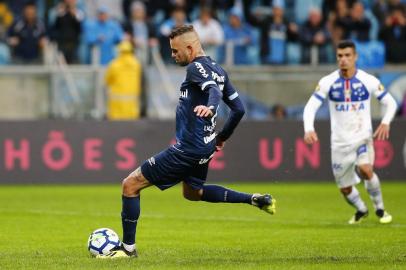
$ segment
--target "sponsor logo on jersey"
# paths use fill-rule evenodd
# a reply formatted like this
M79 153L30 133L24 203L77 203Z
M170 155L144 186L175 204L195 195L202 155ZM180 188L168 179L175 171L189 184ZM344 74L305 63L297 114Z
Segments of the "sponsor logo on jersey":
M155 165L155 159L156 158L152 157L148 159L148 161L150 165L151 166Z
M197 67L198 71L201 73L204 78L207 78L209 76L201 63L197 62L194 62L196 67Z
M333 98L338 99L341 97L341 92L339 91L332 91L331 94Z
M367 145L365 144L361 145L357 150L357 156L361 155L362 154L367 152Z
M360 87L363 85L361 84L362 85L358 88L354 90L353 95L353 99L358 100L358 101L365 100L367 99L369 95L368 96L366 89L364 87Z
M214 125L209 125L211 126L208 125L204 126L204 131L209 131L210 132L214 131L215 127L215 123Z
M205 143L206 144L210 143L214 138L215 140L216 134L217 133L212 133L212 134L203 138Z
M215 72L213 71L211 72L212 76L213 80L214 80L221 83L221 82L225 82L225 76L221 76Z
M352 88L355 89L362 87L362 83L358 82L356 83L354 83L352 84Z
M183 90L185 91L180 91L180 97L183 98L187 98L188 96L188 89Z
M314 91L315 92L321 91L320 90L320 85L317 85Z
M200 159L199 163L200 165L204 164L208 162L213 158L214 154L213 152L213 154L208 157L210 158L204 159Z
M210 159L201 159L199 162L200 165L204 164L210 161L208 160Z
M333 162L332 167L334 171L339 171L343 169L342 165L339 163L334 163Z
M339 82L335 83L332 85L333 89L342 88L342 82Z
M358 102L360 103L339 103L335 105L335 110L339 112L357 111L361 111L365 109L365 106L363 102Z
M215 72L213 70L211 73L213 80L215 80L217 83L220 90L223 91L224 88L225 76L221 76Z

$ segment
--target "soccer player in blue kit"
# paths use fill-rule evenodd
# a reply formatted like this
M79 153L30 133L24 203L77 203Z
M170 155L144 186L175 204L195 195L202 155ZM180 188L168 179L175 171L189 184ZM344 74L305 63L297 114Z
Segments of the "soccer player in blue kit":
M153 185L164 191L182 181L183 187L183 196L187 199L193 201L204 201L214 203L244 203L253 205L270 214L275 214L275 201L270 194L250 194L234 191L221 186L205 184L208 170L208 165L215 152L221 150L244 115L244 107L235 89L229 80L227 73L214 61L204 53L197 34L190 24L174 28L169 36L173 59L181 66L186 66L187 71L185 80L181 85L179 102L176 112L176 143L158 154L150 158L123 180L122 185L122 210L123 244L106 255L99 255L100 258L136 257L135 240L137 223L140 213L140 190ZM221 99L232 110L221 132L215 133L217 110Z

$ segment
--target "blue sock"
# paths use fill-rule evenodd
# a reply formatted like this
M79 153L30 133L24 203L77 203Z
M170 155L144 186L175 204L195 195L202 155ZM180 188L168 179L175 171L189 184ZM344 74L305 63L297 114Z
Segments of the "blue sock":
M123 243L130 245L135 244L135 239L137 222L140 214L140 196L134 197L125 197L123 194L122 199L122 211L121 215L122 219L123 237Z
M203 194L201 200L203 201L216 203L216 202L239 203L244 203L251 204L251 202L252 194L243 193L228 189L224 187L216 185L204 185L203 188Z

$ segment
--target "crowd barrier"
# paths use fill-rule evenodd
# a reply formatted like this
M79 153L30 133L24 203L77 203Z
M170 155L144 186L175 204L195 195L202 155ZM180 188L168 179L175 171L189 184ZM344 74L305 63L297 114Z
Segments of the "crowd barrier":
M174 143L175 125L174 121L150 121L146 120L131 122L75 121L46 121L0 122L0 183L16 184L35 183L117 183L149 157ZM304 144L302 123L294 121L268 122L247 122L242 122L226 145L224 151L218 152L210 163L209 181L232 182L241 181L266 182L309 181L332 181L330 158L330 126L328 121L317 122L316 126L321 143L310 146ZM382 180L406 180L406 120L396 120L391 127L391 136L389 141L375 141L376 158L375 167Z

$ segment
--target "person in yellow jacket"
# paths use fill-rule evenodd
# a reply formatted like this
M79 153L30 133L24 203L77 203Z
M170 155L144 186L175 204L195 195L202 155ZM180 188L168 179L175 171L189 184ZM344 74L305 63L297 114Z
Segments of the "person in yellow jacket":
M110 120L132 120L140 118L141 104L140 104L142 76L142 68L140 63L134 54L132 44L128 41L123 41L118 46L118 56L109 65L106 71L105 78L105 82L108 88L108 93L107 118Z

